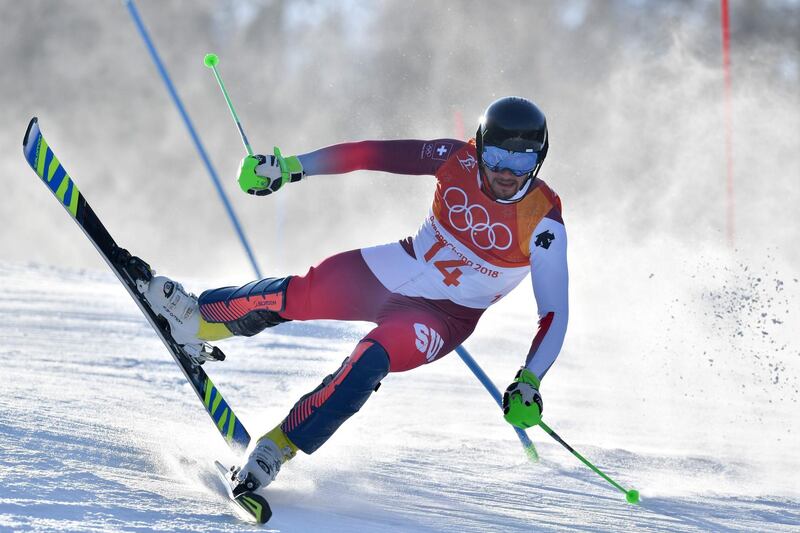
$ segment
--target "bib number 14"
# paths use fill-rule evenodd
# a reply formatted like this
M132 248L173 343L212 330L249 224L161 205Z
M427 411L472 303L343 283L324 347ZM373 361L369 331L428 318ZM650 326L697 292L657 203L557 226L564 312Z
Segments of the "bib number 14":
M460 267L464 265L464 262L460 260L441 260L433 263L436 268L443 274L443 283L448 286L458 286L460 283L459 279L463 272Z
M450 259L446 260L434 261L433 264L443 275L443 283L447 286L458 286L460 283L459 279L463 273L461 267L465 266L465 261L458 259ZM446 245L442 241L438 241L433 244L424 257L425 261L428 262Z

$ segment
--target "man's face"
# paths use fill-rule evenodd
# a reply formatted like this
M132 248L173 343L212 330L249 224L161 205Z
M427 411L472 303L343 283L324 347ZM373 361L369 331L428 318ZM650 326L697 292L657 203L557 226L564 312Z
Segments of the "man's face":
M517 176L508 169L503 169L499 171L492 171L484 165L483 169L486 175L490 187L496 198L503 200L507 200L513 197L520 189L526 180L528 176Z

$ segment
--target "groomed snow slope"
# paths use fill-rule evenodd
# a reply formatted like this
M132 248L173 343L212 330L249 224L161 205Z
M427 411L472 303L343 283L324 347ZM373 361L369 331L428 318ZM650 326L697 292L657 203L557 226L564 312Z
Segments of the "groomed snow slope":
M771 370L745 355L716 356L716 364L705 360L675 366L673 359L697 343L715 360L716 339L690 332L707 315L697 309L683 320L674 317L689 300L670 299L672 307L655 313L651 296L630 309L632 315L614 331L611 318L583 313L577 305L565 352L544 383L545 417L556 431L623 485L638 488L642 494L642 505L633 506L538 429L529 431L543 459L536 465L529 462L492 401L456 355L405 375L391 375L359 414L313 456L298 456L267 492L275 514L265 531L796 531L800 523L800 496L797 493L797 422L796 353L776 362L778 381L773 384ZM212 459L233 460L184 378L117 281L105 271L74 271L33 264L0 263L0 530L72 530L242 531L249 527L236 519L213 475ZM300 395L337 367L369 325L325 322L290 323L253 338L220 343L229 360L206 368L253 435L272 427ZM466 345L502 387L522 361L518 347L530 342L531 322L526 302L512 300L488 315L476 334ZM734 280L703 298L713 325L715 302L723 301ZM655 334L621 340L632 327L660 324ZM645 271L640 277L655 290L660 284L676 287L658 275ZM776 313L791 301L783 292L772 298ZM668 331L682 329L683 344L676 344ZM632 356L649 345L649 356ZM724 325L736 324L721 310ZM202 290L202 283L187 283L189 289Z

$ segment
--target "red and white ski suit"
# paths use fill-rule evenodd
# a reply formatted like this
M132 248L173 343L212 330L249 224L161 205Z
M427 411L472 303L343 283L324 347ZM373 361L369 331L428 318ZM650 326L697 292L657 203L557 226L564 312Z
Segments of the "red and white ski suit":
M468 338L483 311L509 293L530 272L540 320L524 365L541 379L556 359L565 337L568 315L568 277L566 253L567 241L559 197L539 178L529 183L526 195L516 203L498 203L481 191L474 141L436 140L367 141L334 145L299 157L307 175L340 174L356 170L369 170L436 177L437 185L432 207L415 236L400 241L350 252L327 259L301 277L293 277L288 286L284 318L303 320L319 318L374 321L378 326L366 336L380 342L389 353L391 371L407 370L442 357Z
M435 175L437 186L431 209L416 234L398 242L345 252L326 259L302 276L259 280L241 287L227 287L204 292L200 297L200 310L207 321L224 322L247 335L284 320L330 319L367 321L376 323L338 370L324 379L320 385L297 401L280 426L288 438L302 451L313 454L346 419L358 411L388 372L405 371L433 361L449 353L471 334L485 309L505 296L531 272L540 323L524 364L541 379L557 357L565 335L568 315L566 241L559 197L539 178L527 183L524 197L516 203L498 203L482 192L474 143L445 139L432 140L368 141L331 146L299 157L307 175L339 174L362 169L404 174ZM249 317L255 317L255 329L247 327Z

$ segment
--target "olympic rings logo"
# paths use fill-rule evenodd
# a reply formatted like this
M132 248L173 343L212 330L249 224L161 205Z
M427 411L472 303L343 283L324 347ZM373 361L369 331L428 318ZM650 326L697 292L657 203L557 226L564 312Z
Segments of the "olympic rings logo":
M483 250L497 249L501 251L509 249L512 243L512 233L508 226L499 222L491 223L488 211L483 206L476 204L469 205L467 194L461 189L457 187L451 187L445 191L443 197L444 203L448 210L448 219L452 227L463 232L469 231L473 244ZM450 202L458 199L458 203Z

